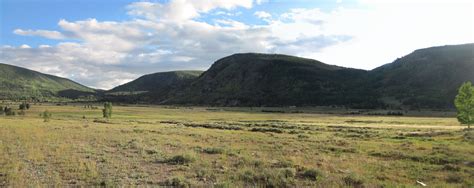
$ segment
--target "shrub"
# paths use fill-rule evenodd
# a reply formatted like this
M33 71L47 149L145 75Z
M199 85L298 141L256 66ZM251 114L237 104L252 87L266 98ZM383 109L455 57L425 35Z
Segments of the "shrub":
M25 110L20 110L18 113L18 115L25 116L23 115L27 115L26 114Z
M296 170L293 168L284 168L280 170L280 173L283 177L288 178L294 178L296 175Z
M183 154L179 155L176 155L166 160L165 162L171 164L179 165L183 165L191 163L195 161L196 159L195 155L191 154Z
M205 124L187 123L182 124L187 127L199 127L211 129L215 129L230 130L242 130L242 128L237 126L227 125L209 124ZM169 123L172 124L176 124L174 123Z
M208 154L220 154L224 153L224 149L220 148L206 148L201 151Z
M5 115L8 116L15 116L16 114L16 113L13 109L9 107L5 107L4 110Z
M285 160L282 160L274 162L271 166L275 168L289 168L294 166L294 165L292 161Z
M96 119L94 119L93 122L96 123L113 124L112 123L106 120Z
M443 170L450 171L460 171L460 167L456 165L450 164L446 164L443 166Z
M446 178L446 182L451 183L459 183L463 182L463 178L460 176L456 174L451 174Z
M52 116L52 114L47 110L46 110L40 114L40 118L41 116L44 120L44 122L49 122Z
M191 187L191 183L185 178L180 176L176 177L174 177L169 179L164 182L164 186L169 186L183 188Z
M363 185L364 181L358 176L354 174L350 174L350 175L344 177L343 180L344 184L348 186L355 187L363 187Z
M0 115L3 115L4 114L4 110L3 106L0 106Z
M30 104L25 102L24 102L20 104L19 107L20 110L28 110L30 108Z
M278 133L282 133L284 132L280 129L274 128L253 128L249 131L256 132L267 132Z
M308 170L304 170L301 174L301 177L307 179L312 180L314 181L319 180L323 177L323 173L320 171L316 169L306 169Z
M294 185L294 172L297 170L292 169L288 169L272 170L264 169L256 171L252 170L246 170L239 174L239 179L243 181L247 184L248 184L252 185L249 187L293 187Z

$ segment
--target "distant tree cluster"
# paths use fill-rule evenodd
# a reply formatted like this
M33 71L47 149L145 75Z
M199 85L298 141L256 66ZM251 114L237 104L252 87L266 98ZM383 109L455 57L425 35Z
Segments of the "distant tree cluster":
M104 109L102 110L103 112L103 117L108 119L111 118L112 118L112 103L110 102L105 102L104 105Z
M30 104L25 102L23 102L19 105L19 108L20 112L19 110L18 115L22 115L22 116L26 115L26 112L25 111L30 109Z
M6 106L0 106L0 115L12 116L19 115L26 115L26 110L30 109L30 104L25 102L22 102L19 106L17 110L16 110L8 105Z
M470 125L474 123L474 88L471 82L467 82L462 85L461 86L458 91L458 94L455 99L455 105L458 111L457 118L460 123L468 126L468 129L470 129Z
M11 107L7 106L3 107L4 106L0 106L0 115L13 116L17 115L16 114L15 109L14 111Z
M25 102L24 102L20 104L19 107L20 110L26 110L30 109L30 104Z

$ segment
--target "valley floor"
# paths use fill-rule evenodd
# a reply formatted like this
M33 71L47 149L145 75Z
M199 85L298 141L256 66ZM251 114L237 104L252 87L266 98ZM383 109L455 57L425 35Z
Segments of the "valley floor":
M12 117L0 116L0 186L51 185L155 185L228 187L261 186L291 187L295 186L356 187L379 187L417 186L417 180L430 186L451 187L474 187L474 132L464 131L454 118L327 115L303 113L269 113L242 111L225 111L217 109L114 106L112 119L108 121L101 118L101 107L94 109L85 109L82 105L72 106L33 105L26 115ZM38 114L47 109L54 114L50 122L44 122Z

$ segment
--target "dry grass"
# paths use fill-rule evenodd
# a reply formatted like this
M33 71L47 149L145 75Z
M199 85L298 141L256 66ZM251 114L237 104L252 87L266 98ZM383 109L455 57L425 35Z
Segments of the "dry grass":
M207 110L203 108L125 107L114 106L113 118L108 121L93 121L101 118L101 109L83 109L81 105L67 106L34 105L25 116L8 117L0 116L0 186L52 185L152 185L237 187L244 186L342 186L416 186L416 179L432 186L474 186L474 143L472 134L462 130L454 118L381 117L373 116L345 116L297 113L289 114L250 112L243 109L239 111ZM38 114L47 108L53 115L51 122L43 122ZM220 129L215 127L239 127L238 130Z

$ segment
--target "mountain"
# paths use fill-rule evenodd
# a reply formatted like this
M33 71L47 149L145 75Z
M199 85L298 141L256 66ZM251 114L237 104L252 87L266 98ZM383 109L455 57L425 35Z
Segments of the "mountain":
M217 61L204 73L182 91L160 102L166 104L183 104L229 106L290 106L294 105L301 106L334 105L361 106L374 106L378 100L367 100L374 97L371 92L367 92L362 86L367 71L347 68L330 65L314 60L284 55L272 54L265 54L247 53L228 56Z
M204 72L202 71L172 71L168 72L162 72L151 74L145 75L134 80L130 82L119 86L107 91L105 96L103 96L105 101L120 102L134 103L143 102L150 102L157 103L170 97L174 94L178 93L182 90Z
M453 107L453 102L458 88L463 82L468 81L474 82L474 44L466 44L462 45L458 45L434 47L416 50L416 51L396 60L392 63L377 68L369 72L370 80L367 82L375 88L375 92L379 93L385 103L396 106L440 108Z
M458 88L463 82L468 81L474 82L474 44L443 46L420 49L390 63L369 71L342 67L325 64L316 60L276 54L263 54L251 53L235 54L218 60L206 71L177 71L149 74L108 91L99 91L88 88L70 80L33 71L9 65L0 64L0 99L19 99L24 98L47 99L51 97L60 97L77 98L81 96L93 95L105 101L136 103L225 106L342 106L354 108L397 108L401 109L438 108L453 108L452 104Z
M115 87L108 92L151 92L155 91L171 89L177 87L186 83L198 77L204 71L173 71L169 72L163 72L145 75L140 77L137 79L125 84Z
M5 64L0 64L0 99L30 99L47 100L56 97L62 97L75 98L84 95L93 95L96 91L68 79L41 73L27 69Z

